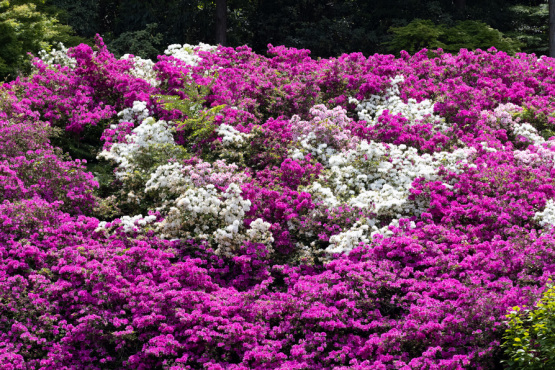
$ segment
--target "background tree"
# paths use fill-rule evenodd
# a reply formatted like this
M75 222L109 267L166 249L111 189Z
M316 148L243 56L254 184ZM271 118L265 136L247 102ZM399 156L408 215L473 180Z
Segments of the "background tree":
M513 39L521 42L523 50L545 55L542 25L547 23L547 14L540 10L547 4L545 0L529 1L507 0L467 0L463 3L451 0L377 0L370 2L359 0L332 0L324 2L309 0L261 0L256 10L256 14L252 21L254 33L251 45L257 52L263 52L268 43L285 45L310 49L313 56L333 56L345 52L360 51L367 54L392 52L390 44L395 36L389 31L391 27L395 28L407 26L415 19L425 19L449 29L457 26L457 22L470 20L483 23Z
M549 0L549 56L551 57L555 57L555 1L553 0Z
M113 6L117 1L107 2L109 1L87 0L49 0L47 4L52 8L57 10L58 18L61 23L66 25L70 25L76 33L83 37L92 39L96 33L103 32L105 27L102 20L110 22L111 18L108 14L113 10Z
M464 11L464 10L466 6L466 0L455 0L453 1L456 8L460 11Z
M60 23L52 9L44 8L44 1L39 0L29 1L14 1L2 0L0 4L0 80L13 79L19 74L29 71L30 67L28 52L36 54L43 49L48 50L60 41L67 45L72 46L84 41L84 39L73 35L73 30L68 26Z
M227 0L216 0L216 36L215 36L217 44L226 45L227 21Z
M61 24L71 26L80 37L91 38L98 32L117 54L132 52L140 56L153 58L162 53L167 45L178 43L196 44L202 42L213 44L219 43L231 46L247 45L259 53L265 53L268 44L310 49L312 57L329 57L348 52L361 52L365 54L399 52L391 47L396 34L389 30L408 26L416 19L428 20L438 27L453 29L461 22L470 21L480 22L501 33L507 38L521 42L521 51L542 55L549 53L548 28L548 0L375 0L371 2L362 0L110 0L46 0L46 5L60 9L56 14ZM439 39L444 44L451 42L446 39Z
M145 29L137 31L128 31L123 33L108 44L109 50L117 56L121 56L125 54L132 54L155 60L160 53L160 50L167 46L162 43L163 35L157 31L159 25L155 23L151 23L146 25Z
M549 13L547 1L536 5L524 4L517 4L509 7L510 17L510 22L501 25L506 36L510 37L522 43L521 50L527 53L535 53L539 55L544 55L549 53L548 45L549 43L548 37L549 31L548 17Z
M461 49L467 49L472 50L479 49L486 50L492 47L513 54L520 51L521 44L516 40L506 37L499 31L494 29L483 22L475 21L458 21L454 27L446 27L442 25L435 25L431 20L417 20L413 21L404 27L396 27L390 28L394 35L389 45L392 52L397 52L404 50L412 54L424 48L431 49L442 48L445 52L456 53Z

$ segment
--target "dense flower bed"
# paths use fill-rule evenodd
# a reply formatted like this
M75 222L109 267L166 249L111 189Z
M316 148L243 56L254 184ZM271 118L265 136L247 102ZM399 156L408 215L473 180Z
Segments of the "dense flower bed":
M0 86L0 363L3 369L198 369L303 369L492 368L500 365L505 316L511 307L534 304L555 270L555 149L554 132L555 60L522 54L512 57L494 50L427 56L427 52L401 56L351 54L329 59L311 59L308 51L269 46L267 57L253 53L248 47L172 46L155 63L131 56L115 59L98 38L96 49L83 45L37 58L33 75ZM71 157L55 145L77 148L84 142L97 147L95 164ZM104 164L112 166L107 176L93 170Z

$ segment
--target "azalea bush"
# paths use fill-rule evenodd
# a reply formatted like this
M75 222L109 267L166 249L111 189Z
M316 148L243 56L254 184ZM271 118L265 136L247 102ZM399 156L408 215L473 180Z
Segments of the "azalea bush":
M555 270L555 155L554 126L555 60L524 54L511 55L493 50L460 51L457 55L423 50L412 56L346 54L332 59L311 59L310 51L269 46L267 55L254 54L248 47L172 45L155 62L129 55L117 59L97 36L95 48L85 45L43 53L35 61L32 75L0 86L0 362L5 369L153 369L297 369L492 368L515 356L503 351L518 329L506 314L538 302Z

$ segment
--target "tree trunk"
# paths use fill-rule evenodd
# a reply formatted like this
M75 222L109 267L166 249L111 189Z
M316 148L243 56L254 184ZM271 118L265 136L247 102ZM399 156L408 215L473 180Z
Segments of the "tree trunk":
M216 43L225 46L226 44L227 14L227 0L216 0Z
M555 0L549 0L549 56L551 57L555 57Z
M453 0L454 4L457 9L457 10L462 11L465 9L466 5L466 0Z

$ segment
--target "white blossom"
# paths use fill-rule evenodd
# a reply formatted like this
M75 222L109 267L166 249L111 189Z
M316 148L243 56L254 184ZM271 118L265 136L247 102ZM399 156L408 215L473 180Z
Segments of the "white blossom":
M514 156L518 163L522 165L536 167L534 166L550 164L550 165L555 166L555 141L548 141L540 145L535 146L535 151L533 152L528 149L514 151Z
M213 46L208 44L200 43L198 45L182 44L184 45L177 44L173 44L168 46L164 53L164 54L169 55L181 60L187 64L192 66L196 66L201 59L198 55L198 51L203 51L212 52L216 50L218 46Z
M493 112L485 110L481 112L483 119L485 119L489 126L493 128L499 128L504 129L511 133L519 139L519 137L523 138L527 141L536 146L545 143L545 139L539 135L539 133L535 127L529 123L523 122L520 117L513 117L518 113L522 111L522 107L516 105L511 103L501 104L493 110Z
M156 73L153 68L155 64L152 60L148 59L144 59L138 56L128 54L124 54L120 59L125 60L132 60L134 66L129 72L129 74L135 77L140 78L146 81L155 87L159 86L161 82L156 79Z
M404 76L397 76L390 80L390 85L385 91L384 95L372 95L370 98L360 101L352 97L349 98L349 103L353 103L357 105L355 109L358 114L359 120L364 120L370 125L378 125L378 119L386 109L392 115L400 114L408 120L408 124L411 124L424 121L434 123L435 130L443 131L448 128L443 118L434 114L434 102L427 99L417 102L416 99L409 98L405 104L399 96L399 83L404 81Z
M377 226L377 221L374 219L366 219L355 222L352 227L345 231L330 237L330 245L326 248L325 252L330 254L339 253L349 254L352 250L362 244L369 244L373 237L378 234L386 236L390 236L393 235L393 231L389 230L393 227L399 227L399 219L394 219L386 226L379 228ZM413 229L417 226L415 224L412 220L408 226Z
M511 128L515 136L521 136L531 142L535 145L541 144L545 142L545 138L541 137L535 127L530 124L525 122L525 123L516 124Z
M123 231L126 233L139 232L139 233L143 231L143 227L148 224L152 224L156 220L156 216L151 215L144 217L141 214L133 216L124 216L111 222L101 221L95 230L97 232L110 229L116 227L123 227Z
M538 221L541 226L547 229L551 229L555 224L555 202L553 199L549 199L546 203L545 209L542 211L535 212L534 219Z
M349 230L340 233L329 238L330 244L326 251L328 253L345 253L347 254L353 249L361 244L367 244L370 242L369 235L369 225L361 223L357 221Z
M58 49L54 48L49 52L45 50L39 51L39 58L44 62L50 66L57 65L64 67L65 66L72 68L75 68L77 62L75 58L69 57L67 53L68 49L62 43L58 43Z
M468 163L468 158L476 149L459 149L453 152L439 152L432 154L418 155L417 150L402 144L398 146L389 144L378 143L364 140L355 149L342 152L331 157L329 161L329 168L323 174L320 181L314 183L305 189L316 199L332 207L343 202L351 206L368 209L377 215L413 215L421 213L426 205L418 202L408 200L412 183L417 177L421 177L428 181L439 181L438 171L442 167L449 171L459 173L463 165Z
M240 147L247 143L247 140L251 135L240 132L233 127L226 124L222 124L215 130L222 138L222 144L224 147L228 147L232 146L236 147Z
M122 179L130 174L137 168L136 159L139 155L148 153L149 149L161 145L175 145L174 139L167 122L162 120L156 122L153 117L148 117L138 126L133 129L132 133L125 137L126 142L119 143L115 143L107 150L102 151L97 157L117 162L118 167L115 174L118 179Z
M252 242L265 244L271 253L272 249L271 244L274 240L269 230L271 225L260 219L253 221L248 230L244 225L244 215L250 210L251 202L242 198L239 186L233 183L223 192L218 191L212 184L202 187L189 188L178 198L170 209L165 219L159 224L158 228L163 238L182 238L187 239L192 238L209 240L217 245L216 253L222 255L233 255L234 250L247 240Z
M137 125L144 121L144 120L150 116L149 110L147 108L147 103L142 101L134 101L132 108L126 108L118 113L117 115L119 118L119 122L128 122L133 123ZM113 129L116 127L110 127Z

